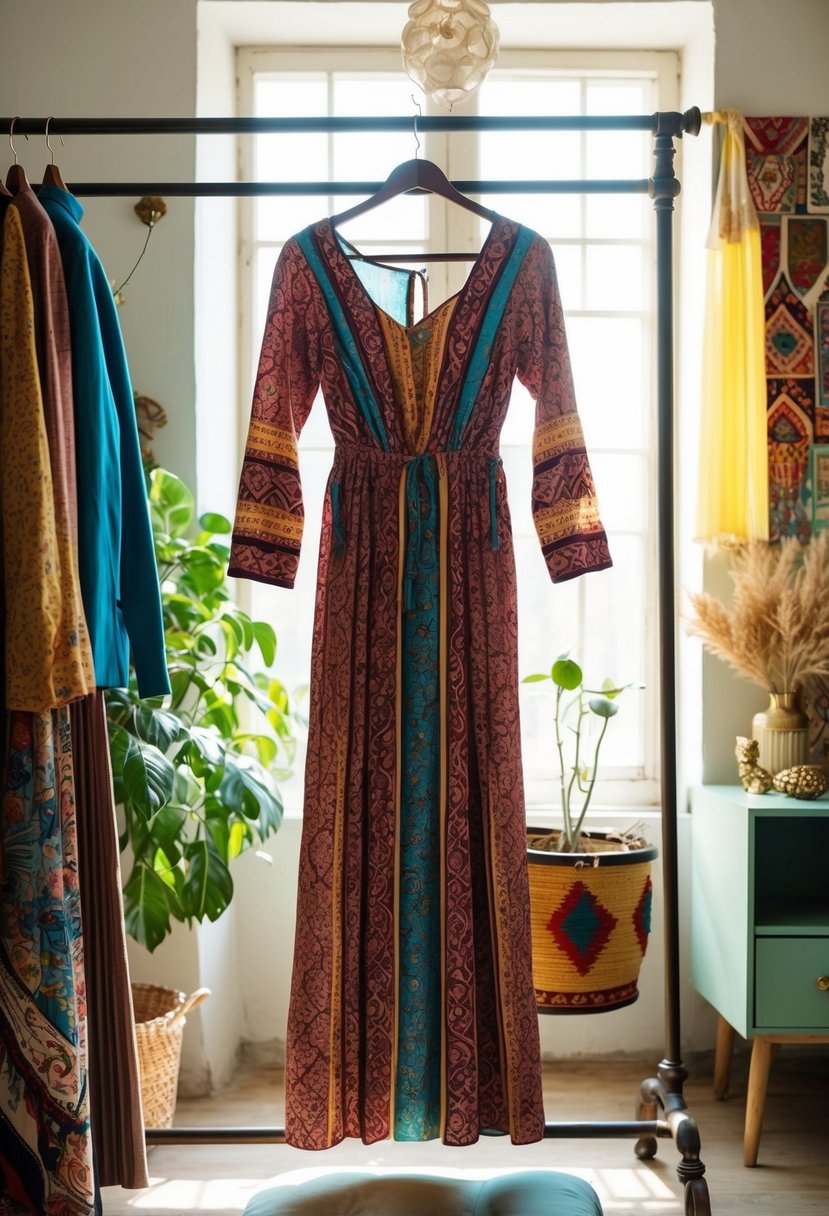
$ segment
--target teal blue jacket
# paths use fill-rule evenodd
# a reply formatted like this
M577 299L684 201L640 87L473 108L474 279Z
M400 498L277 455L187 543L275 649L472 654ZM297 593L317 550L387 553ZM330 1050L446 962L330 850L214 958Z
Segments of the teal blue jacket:
M124 687L128 682L128 660L131 647L141 697L151 697L169 692L160 593L131 384L115 303L103 266L79 224L84 209L74 196L54 186L41 186L37 196L52 220L57 236L65 277L70 313L77 470L80 582L92 647L97 687Z

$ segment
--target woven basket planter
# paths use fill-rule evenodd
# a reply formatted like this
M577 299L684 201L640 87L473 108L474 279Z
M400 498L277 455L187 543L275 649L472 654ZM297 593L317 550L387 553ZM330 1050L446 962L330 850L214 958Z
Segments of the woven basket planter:
M210 990L205 988L198 990L188 997L183 993L169 988L141 983L131 983L132 992L144 1123L146 1128L167 1128L172 1126L175 1111L183 1032L186 1016L210 995Z
M543 851L532 846L539 838L551 836L551 829L528 828L528 858L534 982L538 1011L548 1013L589 1013L621 1008L638 999L638 978L649 935L651 919L651 865L658 852L652 844L624 851L602 833L587 833L590 855Z

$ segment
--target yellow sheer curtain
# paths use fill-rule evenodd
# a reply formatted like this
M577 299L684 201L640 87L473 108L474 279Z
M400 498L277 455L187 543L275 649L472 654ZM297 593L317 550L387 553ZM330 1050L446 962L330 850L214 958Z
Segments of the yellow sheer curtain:
M707 247L707 279L703 353L699 491L696 536L699 541L733 543L755 538L768 539L768 454L766 421L765 326L759 222L748 187L742 115L736 111L720 111L704 116L706 121L725 123L719 178Z

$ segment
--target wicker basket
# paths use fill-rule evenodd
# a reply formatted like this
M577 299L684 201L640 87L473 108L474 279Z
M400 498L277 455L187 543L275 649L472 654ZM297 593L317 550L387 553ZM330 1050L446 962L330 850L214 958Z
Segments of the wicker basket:
M167 1128L172 1126L175 1109L183 1032L186 1016L210 995L210 990L202 987L187 998L184 993L165 987L132 982L132 991L144 1121L146 1128Z
M629 1005L638 999L638 978L650 931L651 907L651 863L657 855L656 846L648 845L626 851L604 851L616 847L600 833L592 833L593 855L550 852L533 847L534 839L549 834L549 829L532 828L528 830L529 883L534 985L539 1013L587 1013L605 1011Z

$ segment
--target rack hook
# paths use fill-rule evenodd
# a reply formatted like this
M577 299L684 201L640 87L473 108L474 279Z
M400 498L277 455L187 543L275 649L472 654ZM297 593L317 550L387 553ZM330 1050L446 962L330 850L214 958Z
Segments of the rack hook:
M15 124L18 119L16 115L11 121L9 133L9 140L11 151L14 157L14 163L15 165L19 163L18 156L14 147L13 140L12 138Z
M414 138L416 142L415 159L418 158L421 147L421 141L418 134L417 126L418 118L422 116L422 109L421 104L416 98L414 94L410 94L413 105L417 107L417 111L413 116L413 130Z
M49 116L46 121L45 131L46 143L50 156L50 163L54 165L55 163L55 159L54 152L50 144L49 131L49 125L53 120L53 116ZM62 136L59 132L59 137L62 147L66 147Z

